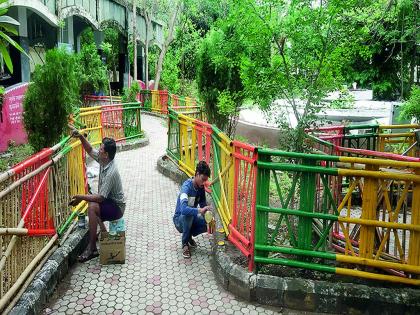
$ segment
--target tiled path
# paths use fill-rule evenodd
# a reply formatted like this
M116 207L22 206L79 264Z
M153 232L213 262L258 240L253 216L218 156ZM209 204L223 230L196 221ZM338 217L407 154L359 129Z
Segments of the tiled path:
M135 150L117 153L116 158L127 197L127 206L125 217L127 226L126 257L126 265L117 265L101 266L97 258L87 263L75 265L59 286L53 299L42 314L219 314L273 314L281 311L251 304L239 300L218 285L211 269L209 260L210 246L207 234L202 235L197 238L199 246L192 254L192 260L187 260L182 257L180 249L180 235L175 229L172 222L172 216L178 191L178 185L157 171L156 164L158 157L164 153L167 142L165 125L162 120L154 117L142 115L142 126L151 140L148 146Z

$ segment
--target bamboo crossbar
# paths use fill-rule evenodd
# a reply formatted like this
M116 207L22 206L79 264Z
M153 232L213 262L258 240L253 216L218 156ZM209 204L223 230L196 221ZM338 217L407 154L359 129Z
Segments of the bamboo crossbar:
M0 235L17 235L21 236L29 234L28 233L28 229L24 228L0 228Z
M13 285L7 292L0 300L0 310L1 312L10 301L13 296L20 287L24 282L27 277L29 276L32 271L33 268L41 261L44 256L50 249L55 243L58 238L58 235L55 235L47 244L35 257L31 262L21 274L17 280Z

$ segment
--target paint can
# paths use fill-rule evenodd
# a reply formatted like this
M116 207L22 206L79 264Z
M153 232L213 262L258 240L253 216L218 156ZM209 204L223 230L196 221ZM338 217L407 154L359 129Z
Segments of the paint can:
M78 216L78 227L82 229L86 228L86 215L83 213L79 213Z

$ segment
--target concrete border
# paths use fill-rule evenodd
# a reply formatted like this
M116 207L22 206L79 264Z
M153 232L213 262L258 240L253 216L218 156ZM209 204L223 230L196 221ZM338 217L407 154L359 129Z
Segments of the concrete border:
M36 275L24 292L16 304L9 313L11 315L21 315L26 314L35 315L41 313L45 304L54 292L57 285L65 276L68 272L71 266L76 262L78 257L86 247L88 243L88 229L80 229L76 226L75 230L71 233L66 241L50 256L41 269Z
M143 147L149 145L149 139L144 131L143 130L144 136L143 138L142 138L127 142L123 143L117 143L117 152L120 152L135 149Z
M315 280L293 277L281 277L263 274L251 273L239 263L244 257L230 242L226 242L224 235L216 232L212 249L211 263L214 274L223 288L246 300L272 306L279 306L291 309L312 312L347 314L420 314L420 290L412 287L385 283L366 281L363 284L337 281L343 277L331 275L333 281L321 280ZM187 176L168 158L164 156L157 161L158 170L164 175L169 177L180 185ZM219 246L218 241L223 240L225 245Z
M178 184L181 185L185 180L189 178L185 173L180 170L179 169L166 155L160 156L157 162L157 168L159 172L166 176L170 178Z

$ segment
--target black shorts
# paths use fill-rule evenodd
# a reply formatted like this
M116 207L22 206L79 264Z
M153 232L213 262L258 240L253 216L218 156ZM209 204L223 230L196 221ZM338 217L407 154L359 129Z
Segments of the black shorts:
M108 221L112 221L120 219L123 215L122 211L121 210L112 199L105 199L102 203L98 204L100 205L100 217L102 222Z

